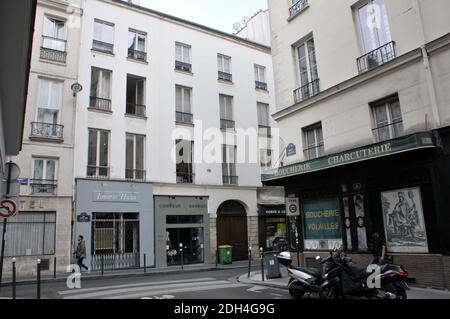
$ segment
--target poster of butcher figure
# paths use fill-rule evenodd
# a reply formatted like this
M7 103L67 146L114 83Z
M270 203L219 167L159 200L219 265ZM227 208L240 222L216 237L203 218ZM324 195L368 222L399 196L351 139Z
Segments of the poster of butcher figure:
M381 195L385 232L388 249L389 252L406 253L428 253L428 246L427 237L423 213L423 209L420 188L413 188L384 192Z

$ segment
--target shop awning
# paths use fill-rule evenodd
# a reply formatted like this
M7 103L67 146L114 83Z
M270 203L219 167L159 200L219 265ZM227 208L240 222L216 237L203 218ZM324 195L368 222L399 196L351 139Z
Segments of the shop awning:
M414 150L428 148L436 148L435 138L431 132L423 132L383 142L365 146L311 160L269 170L264 172L261 177L263 182L266 182L283 178L306 174L331 168L382 157Z

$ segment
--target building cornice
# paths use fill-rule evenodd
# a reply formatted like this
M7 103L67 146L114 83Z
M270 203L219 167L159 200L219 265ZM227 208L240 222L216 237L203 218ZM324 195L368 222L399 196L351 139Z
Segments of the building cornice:
M358 86L362 85L379 78L383 76L387 73L395 71L408 65L419 61L423 58L421 48L417 48L407 53L402 55L391 61L375 69L365 73L360 74L325 90L312 98L285 108L273 114L274 120L278 121L283 119L288 116L314 106L336 96L344 93L349 90L353 89ZM450 32L448 34L425 45L425 47L430 55L440 51L450 45Z
M67 13L68 14L75 14L81 16L83 12L83 10L78 6L73 4L68 1L60 0L38 0L38 6L45 7L63 12Z

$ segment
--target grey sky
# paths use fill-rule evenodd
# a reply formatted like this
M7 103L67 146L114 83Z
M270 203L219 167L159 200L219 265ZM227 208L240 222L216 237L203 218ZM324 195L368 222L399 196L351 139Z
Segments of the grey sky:
M267 9L267 0L141 0L141 5L169 14L230 33L234 32L232 26L234 22L241 21L244 16L251 16L261 9Z

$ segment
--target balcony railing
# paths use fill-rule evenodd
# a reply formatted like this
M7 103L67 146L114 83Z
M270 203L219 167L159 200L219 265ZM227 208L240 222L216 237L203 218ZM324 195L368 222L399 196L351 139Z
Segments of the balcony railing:
M31 131L30 138L41 139L47 139L51 140L62 141L63 139L63 132L64 126L62 125L47 123L36 122L32 122L31 125Z
M294 97L295 103L299 103L320 93L319 79L316 79L299 88L294 91Z
M132 169L126 169L126 179L133 180L144 181L146 178L146 170Z
M325 152L324 149L324 145L322 142L321 144L313 146L310 147L303 150L304 156L306 160L310 160L324 156Z
M231 129L235 129L235 121L232 120L222 119L220 121L220 129L223 130Z
M268 86L267 83L258 81L255 81L255 88L260 89L266 91L267 91Z
M179 61L175 61L175 69L178 70L188 72L192 72L192 64Z
M177 172L176 174L177 176L177 183L184 184L192 184L194 181L194 173Z
M128 57L136 60L143 61L147 61L147 53L142 51L137 50L129 48L128 51Z
M400 120L396 120L391 123L384 124L372 129L372 131L376 138L377 142L383 142L401 136L403 133L403 121L401 118Z
M258 127L258 132L259 136L271 137L271 128L270 126L260 125Z
M375 68L395 59L396 58L395 47L395 42L393 41L386 44L358 58L357 61L358 69L359 73L363 73Z
M111 101L112 100L103 98L95 97L91 96L90 99L90 104L89 104L91 108L110 112L111 110Z
M177 111L176 114L176 122L188 124L193 124L193 114L189 113L186 113Z
M42 44L40 52L40 57L43 59L57 62L62 63L66 63L67 52L66 51L66 40L47 36L42 36Z
M132 103L127 103L126 106L126 114L131 115L142 117L146 117L146 106L144 105Z
M57 180L34 179L33 179L30 182L31 190L32 194L41 194L56 195L57 181Z
M223 81L232 82L232 74L224 72L219 71L218 74L218 79Z
M299 13L308 7L308 0L298 0L289 8L290 16L292 17Z
M93 44L92 49L98 51L112 54L114 49L114 45L113 44L100 41L96 40L93 40Z
M238 177L236 176L223 176L223 184L226 185L237 185L238 183Z
M106 166L96 166L88 165L87 168L87 177L97 179L108 179L109 177L109 172L110 168Z

